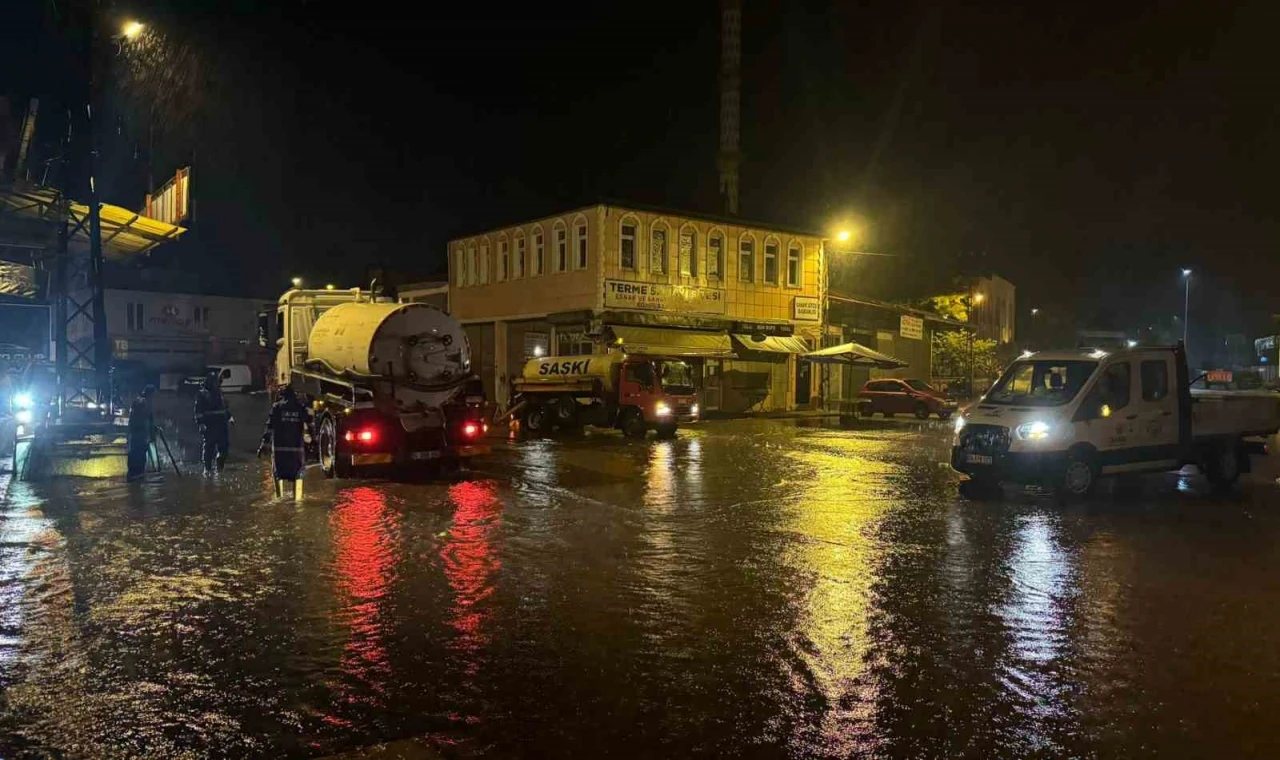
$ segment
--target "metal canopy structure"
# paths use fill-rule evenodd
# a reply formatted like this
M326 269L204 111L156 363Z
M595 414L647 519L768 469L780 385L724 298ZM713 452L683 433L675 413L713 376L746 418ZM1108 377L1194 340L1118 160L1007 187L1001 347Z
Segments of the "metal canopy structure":
M741 344L746 349L771 353L794 354L805 354L810 349L801 339L791 336L764 336L754 337L749 335L733 334L733 338Z
M54 359L58 368L60 407L100 402L99 394L106 390L110 356L103 303L102 260L124 263L182 235L186 228L153 219L121 207L98 202L96 215L92 206L70 199L57 190L24 182L0 185L0 258L10 259L19 253L23 264L49 273L49 301L53 308Z
M101 231L104 258L113 261L123 261L138 255L145 254L161 244L177 239L187 229L150 218L118 206L100 203ZM73 200L65 204L57 190L36 186L23 187L0 187L0 215L11 215L17 218L59 224L65 218L68 224L68 241L90 245L89 219L91 207Z
M733 353L728 334L687 330L611 325L610 328L625 351L630 354L682 357L733 358Z
M802 354L801 358L814 363L823 364L838 364L856 366L873 367L881 369L896 369L909 366L909 362L878 352L855 342L842 344Z

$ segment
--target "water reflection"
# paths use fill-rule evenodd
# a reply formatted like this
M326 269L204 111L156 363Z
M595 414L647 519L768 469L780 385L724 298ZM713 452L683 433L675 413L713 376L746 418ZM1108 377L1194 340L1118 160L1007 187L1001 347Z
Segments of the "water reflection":
M489 642L488 620L491 613L484 603L494 591L493 577L502 565L494 550L493 535L500 522L500 504L493 481L465 481L453 485L448 491L455 508L448 539L441 549L441 558L445 575L454 593L454 603L447 622L458 634L452 646L461 656L464 669L468 676L476 676L481 664L481 654Z
M374 694L362 694L352 690L343 696L347 701L380 704L391 674L386 647L387 623L384 619L383 606L396 573L395 563L398 553L400 515L387 508L385 493L373 487L356 487L341 492L339 502L331 513L330 524L335 546L334 565L337 592L341 606L337 617L349 629L340 664L341 671L367 687Z

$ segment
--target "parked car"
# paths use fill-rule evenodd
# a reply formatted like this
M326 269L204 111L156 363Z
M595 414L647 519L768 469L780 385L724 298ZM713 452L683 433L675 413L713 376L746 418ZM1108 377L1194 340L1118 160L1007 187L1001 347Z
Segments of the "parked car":
M933 413L943 420L950 418L957 408L957 402L946 394L920 379L892 379L869 380L858 393L857 409L859 416L868 417L878 413L890 418L896 414L913 414L920 419L926 419Z
M246 392L252 389L253 383L251 370L246 364L227 364L225 365L211 365L205 368L204 374L197 376L190 376L184 381L183 389L188 392L197 392L208 376L217 374L220 380L220 385L223 392L228 393Z

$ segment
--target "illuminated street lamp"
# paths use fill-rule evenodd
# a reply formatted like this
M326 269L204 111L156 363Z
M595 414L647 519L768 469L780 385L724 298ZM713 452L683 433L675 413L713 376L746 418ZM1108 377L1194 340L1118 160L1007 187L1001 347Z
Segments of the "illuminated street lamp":
M331 291L336 289L336 286L333 284L327 284L325 289Z
M291 281L294 288L300 288L303 282L302 277L294 276Z
M848 242L853 234L848 230L840 230L837 235L837 240L840 242Z
M145 30L145 24L135 20L130 20L123 25L121 32L124 38L131 40L135 39Z

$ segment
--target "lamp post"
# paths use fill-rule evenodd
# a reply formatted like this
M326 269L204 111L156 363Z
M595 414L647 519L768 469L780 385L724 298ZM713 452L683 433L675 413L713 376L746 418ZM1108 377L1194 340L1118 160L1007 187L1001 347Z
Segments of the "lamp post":
M1184 350L1188 343L1189 319L1189 289L1191 280L1192 270L1188 268L1183 268L1182 275L1185 283L1184 296L1184 314L1183 318L1184 336L1183 340Z
M974 364L976 329L973 325L973 308L984 300L983 294L974 290L974 284L971 283L966 306L966 322L969 326L969 346L968 367L969 371L968 388L970 399L974 396L975 369Z

